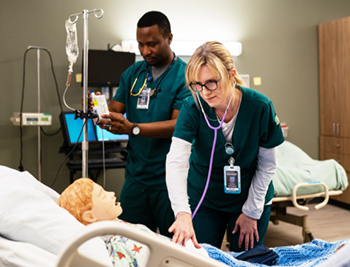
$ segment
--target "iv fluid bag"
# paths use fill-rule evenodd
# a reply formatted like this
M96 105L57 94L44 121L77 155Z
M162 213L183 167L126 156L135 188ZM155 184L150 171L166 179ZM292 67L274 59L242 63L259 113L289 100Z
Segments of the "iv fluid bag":
M79 54L78 43L77 36L76 23L72 23L67 20L66 19L65 26L67 34L66 45L66 53L68 57L68 60L70 63L69 67L71 71L72 69L73 63L75 63Z

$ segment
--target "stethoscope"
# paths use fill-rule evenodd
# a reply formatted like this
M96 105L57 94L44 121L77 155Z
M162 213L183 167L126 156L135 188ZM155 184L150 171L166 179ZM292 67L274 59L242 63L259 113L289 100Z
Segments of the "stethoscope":
M192 219L193 219L204 199L208 189L211 175L213 160L215 148L217 137L217 130L219 130L222 126L226 116L232 100L233 99L234 91L233 92L224 114L220 123L219 126L215 127L211 125L205 112L202 105L199 97L199 93L197 91L196 95L201 108L201 110L203 114L207 124L210 129L214 130L214 136L209 167L206 185L201 198L194 211L192 214ZM225 148L225 150L228 155L232 155L234 153L234 149L231 143L226 143ZM230 165L233 165L234 161L234 160L231 156L229 161ZM234 89L236 85L237 84L235 84Z
M137 96L142 92L145 87L147 83L147 82L151 82L153 79L149 72L149 66L147 63L147 66L142 69L138 72L137 76L130 90L130 95L133 96ZM173 53L174 56L172 61L168 67L164 72L160 78L157 84L155 89L152 90L153 93L150 95L153 96L157 91L157 89L160 83L171 68L177 59L177 58L174 52ZM143 84L138 93L133 93L133 91L138 79L143 72L147 72L147 74Z

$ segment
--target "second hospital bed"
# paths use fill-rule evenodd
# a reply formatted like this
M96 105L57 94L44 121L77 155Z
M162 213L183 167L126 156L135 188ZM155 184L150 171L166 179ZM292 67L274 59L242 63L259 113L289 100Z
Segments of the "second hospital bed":
M293 206L306 212L309 208L305 205L314 199L323 198L322 202L314 207L318 210L328 204L329 196L339 195L348 187L348 180L346 172L342 166L334 160L315 160L308 156L305 152L295 145L286 141L278 147L277 154L277 169L273 181L275 193L272 204L270 221L277 225L279 221L284 221L288 223L294 224L302 227L302 236L305 243L314 239L309 227L309 220L308 215L298 216L287 212L287 207Z

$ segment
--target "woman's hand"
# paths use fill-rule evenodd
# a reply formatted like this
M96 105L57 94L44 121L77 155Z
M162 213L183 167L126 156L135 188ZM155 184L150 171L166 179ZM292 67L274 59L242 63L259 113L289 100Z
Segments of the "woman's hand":
M236 222L235 227L232 233L234 234L240 231L238 246L241 247L244 239L244 246L245 250L247 250L254 247L254 236L257 242L259 241L259 236L257 228L257 220L249 217L243 213L238 217L238 218Z
M193 243L196 248L201 248L197 241L193 227L192 222L191 214L184 212L179 212L176 217L175 221L169 229L168 231L174 233L172 240L172 242L185 246L186 242L191 239Z

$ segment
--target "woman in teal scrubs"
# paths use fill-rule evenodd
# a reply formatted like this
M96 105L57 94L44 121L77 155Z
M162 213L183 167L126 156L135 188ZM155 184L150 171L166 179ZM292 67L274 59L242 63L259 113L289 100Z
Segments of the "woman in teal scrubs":
M269 221L273 189L272 180L276 167L276 147L284 141L280 123L270 99L255 90L244 87L244 83L235 69L233 59L228 50L220 42L207 42L198 48L191 58L186 68L186 81L191 89L193 97L185 99L178 118L166 164L166 179L169 195L176 220L169 230L174 233L173 241L182 244L191 239L198 248L198 243L207 243L220 248L227 227L230 234L230 250L235 251L247 250L263 242Z

